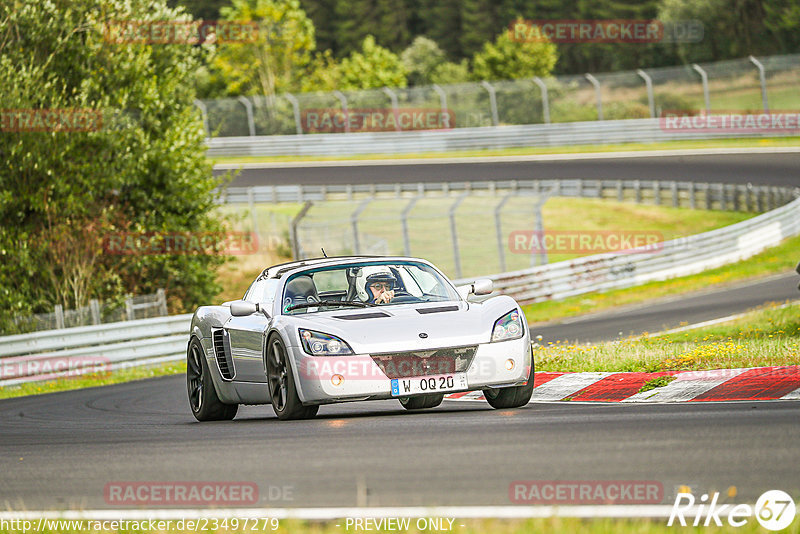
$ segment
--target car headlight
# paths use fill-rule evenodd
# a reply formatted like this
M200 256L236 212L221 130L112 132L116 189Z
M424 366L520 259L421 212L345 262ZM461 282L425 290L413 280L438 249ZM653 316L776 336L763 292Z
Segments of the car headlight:
M491 342L503 341L517 339L523 336L524 331L519 311L515 309L501 317L494 323L491 339Z
M305 352L311 355L318 356L351 355L353 352L349 345L341 339L332 335L304 329L299 329L301 341Z

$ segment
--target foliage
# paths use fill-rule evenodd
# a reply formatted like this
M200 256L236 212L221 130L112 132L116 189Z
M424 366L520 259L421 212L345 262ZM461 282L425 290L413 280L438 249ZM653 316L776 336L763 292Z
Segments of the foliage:
M432 79L437 70L445 61L445 54L433 40L422 36L418 36L414 40L411 45L402 52L401 57L402 62L408 74L408 81L410 85L422 85L432 83Z
M502 32L493 43L486 43L481 51L475 55L473 62L473 78L477 80L501 80L527 78L538 76L546 76L552 71L557 59L556 47L546 40L538 41L522 42L513 40L509 32Z
M103 242L112 233L129 232L221 231L221 225L208 215L213 206L211 191L218 185L205 158L204 131L194 102L194 76L203 48L181 45L151 45L104 42L103 16L117 20L174 20L185 16L157 1L145 7L119 0L56 0L49 2L0 3L0 76L3 80L0 110L84 110L101 118L90 128L61 131L34 131L6 126L0 137L0 306L4 311L0 324L14 315L51 310L55 303L71 309L85 304L91 298L118 300L126 293L150 293L161 287L167 289L172 309L184 310L209 298L218 291L213 270L224 260L219 256L111 255L104 252Z
M378 88L386 86L391 87L406 87L406 70L398 56L389 50L378 45L373 36L369 35L363 40L361 51L356 51L342 60L339 66L341 79L338 87L343 90Z

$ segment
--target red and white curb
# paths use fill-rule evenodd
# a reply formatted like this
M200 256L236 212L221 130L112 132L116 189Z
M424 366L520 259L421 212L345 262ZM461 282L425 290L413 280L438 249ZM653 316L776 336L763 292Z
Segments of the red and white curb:
M652 373L626 372L618 373L598 372L578 373L540 372L535 374L532 402L572 401L605 402L675 402L777 400L800 400L800 366L767 367L713 370L703 371L671 371ZM462 401L471 400L485 400L481 390L448 395L445 399ZM675 376L669 384L639 393L640 388L648 381L663 376Z

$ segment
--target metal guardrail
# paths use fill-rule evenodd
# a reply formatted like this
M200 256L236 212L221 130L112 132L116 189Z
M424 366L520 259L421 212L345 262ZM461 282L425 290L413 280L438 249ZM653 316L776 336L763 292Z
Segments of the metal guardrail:
M599 254L513 272L502 273L486 276L494 281L496 291L509 295L524 304L554 299L561 299L590 292L624 288L659 280L688 275L743 260L780 243L783 239L800 234L800 197L788 204L748 220L704 233L665 242L659 251L623 254ZM456 283L466 283L471 280L461 280Z
M208 157L237 156L335 156L365 154L394 154L522 147L538 147L592 144L609 144L633 142L643 143L682 140L748 137L772 137L784 135L797 135L796 131L782 131L771 130L744 134L740 131L693 131L664 129L660 118L520 125L399 132L367 132L328 134L278 135L250 137L220 137L207 139Z
M692 208L763 212L785 204L795 198L795 189L775 186L656 180L601 180L560 179L556 180L524 180L366 184L298 185L279 185L224 188L219 191L217 202L221 204L242 204L291 202L296 203L341 200L382 199L394 199L430 196L457 196L463 193L497 196L508 194L537 196L549 191L558 196L626 200Z
M54 378L75 376L88 373L100 373L123 367L180 359L185 356L191 314L103 324L95 326L79 327L0 337L0 386L7 386L27 382Z

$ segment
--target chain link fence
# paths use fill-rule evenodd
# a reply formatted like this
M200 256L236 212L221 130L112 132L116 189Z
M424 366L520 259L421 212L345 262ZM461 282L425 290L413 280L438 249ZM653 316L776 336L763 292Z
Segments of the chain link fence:
M757 58L753 57L719 62L613 73L560 76L516 80L347 91L288 94L196 101L204 116L209 137L287 135L331 131L315 129L317 112L344 115L374 111L401 113L411 110L438 111L449 116L448 127L459 128L659 117L666 112L725 111L750 112L791 110L797 103L796 87L800 84L800 54ZM337 132L362 131L343 122ZM387 130L401 131L408 126L393 123Z

